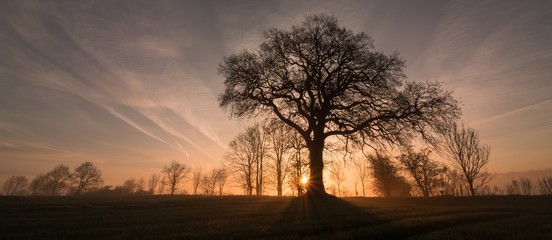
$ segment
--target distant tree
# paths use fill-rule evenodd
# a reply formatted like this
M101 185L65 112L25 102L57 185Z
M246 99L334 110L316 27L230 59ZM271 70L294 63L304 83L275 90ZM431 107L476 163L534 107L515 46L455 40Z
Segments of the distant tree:
M3 186L3 190L4 194L8 196L21 195L25 195L26 193L26 188L28 184L28 179L24 176L11 176L11 177L7 179Z
M69 169L67 166L63 165L59 165L46 174L47 180L47 184L46 186L47 190L47 194L52 196L61 194L67 187L67 181L71 178L71 174Z
M146 190L146 181L144 177L140 177L137 182L137 186L136 191L137 193L143 195L149 193Z
M260 125L256 125L251 128L247 129L246 132L250 137L251 143L251 147L252 145L254 151L256 171L255 170L256 175L255 179L256 185L255 190L256 188L256 195L262 195L264 192L264 188L265 178L264 180L265 172L265 161L264 161L267 156L268 148L268 140L269 140L267 135Z
M421 192L424 197L427 197L439 194L439 191L444 184L444 176L446 168L437 162L433 161L429 158L430 153L430 149L424 149L420 152L416 152L409 146L404 153L397 157L404 170L409 173L414 180L416 188Z
M32 196L47 194L48 175L41 174L33 178L29 184L29 194Z
M510 183L506 185L506 193L509 195L531 195L533 190L533 185L530 179L529 179L525 177L521 176L517 179L512 179Z
M531 180L525 177L521 177L519 178L520 182L521 191L522 195L532 195L533 191L533 184Z
M215 173L216 179L215 177L216 181L215 182L219 192L219 195L222 196L223 194L224 187L228 178L228 174L229 176L227 169L223 166L215 169L216 175Z
M503 189L502 189L495 185L494 187L493 185L492 191L490 195L504 195L504 193Z
M162 173L165 175L168 186L170 190L170 195L174 195L176 189L177 191L178 187L178 186L181 182L191 171L191 169L184 164L173 160L171 163L163 168Z
M164 175L163 176L162 174L161 179L159 183L158 190L158 194L163 195L165 192L167 184L167 181Z
M125 194L127 194L136 193L138 189L138 181L135 179L137 178L129 178L123 182L122 186L120 186L120 191L121 191Z
M202 190L205 195L214 195L214 193L216 186L216 176L213 175L214 172L212 171L207 174L203 176L202 180L200 185Z
M462 173L467 184L471 195L475 196L478 188L487 184L491 180L490 175L485 168L489 161L490 153L490 146L480 144L479 135L477 131L469 127L454 125L444 135L444 143L441 149L441 153L447 157L456 169L457 169Z
M552 176L547 176L538 180L537 185L539 191L541 195L552 195Z
M330 178L335 184L337 192L337 194L340 198L342 195L342 188L341 188L343 183L346 179L345 174L345 169L342 163L338 162L333 162L330 166L328 170L329 172Z
M363 159L356 159L352 161L354 175L357 180L357 182L361 184L362 192L362 196L365 197L366 195L365 191L366 187L365 185L366 185L370 172L369 168L368 161Z
M91 188L98 187L103 183L102 175L100 170L90 162L87 161L80 165L74 168L74 172L71 176L70 180L74 186L74 190L76 194L81 194L90 190Z
M380 153L376 153L375 155L369 155L368 160L370 163L370 167L372 175L374 179L374 185L376 192L377 192L384 197L410 196L411 187L408 183L403 177L399 175L399 169L396 165L391 159L391 158Z
M374 50L373 39L364 33L355 33L338 25L336 17L323 15L306 16L306 21L287 30L272 28L265 32L264 39L257 54L247 51L224 58L218 69L220 74L225 78L225 89L219 98L220 107L230 112L231 116L240 118L264 116L277 118L294 129L302 136L310 153L309 193L322 196L326 194L323 181L323 155L326 139L333 137L347 138L358 144L363 144L368 142L389 144L406 142L417 132L428 138L433 131L440 131L445 124L458 118L460 112L456 101L449 92L444 92L439 83L406 82L403 68L406 62L396 53L388 55Z
M289 173L289 153L291 149L291 141L289 141L293 130L288 126L278 121L269 121L264 128L268 136L270 144L270 150L272 161L269 165L273 173L274 178L276 186L277 194L278 196L282 196L284 187L285 180Z
M160 180L160 175L156 174L152 174L148 180L148 193L152 195L155 194L156 188L158 187Z
M241 133L230 142L228 150L224 155L225 163L228 167L235 177L239 185L244 187L247 195L253 195L253 189L255 189L257 195L261 195L263 191L264 177L264 158L266 157L268 148L267 143L268 140L266 136L259 125L246 128L245 132Z
M456 170L451 169L447 168L445 172L444 185L442 191L442 195L451 196L466 196L470 194L469 192L469 188L466 183L464 179L463 174Z
M194 169L192 173L192 177L193 193L195 195L197 195L197 191L202 181L202 175L203 169L200 167L198 167Z

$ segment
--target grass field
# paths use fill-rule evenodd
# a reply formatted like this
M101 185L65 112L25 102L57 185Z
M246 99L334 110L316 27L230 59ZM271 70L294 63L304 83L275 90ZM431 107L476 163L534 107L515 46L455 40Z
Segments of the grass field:
M223 197L166 196L150 196L146 197L106 197L102 198L56 197L50 198L0 197L0 239L283 239L503 239L552 239L552 197L536 196L517 197L513 196L479 197L475 198L459 197L413 198L335 198L314 201L302 198L254 197L231 196Z

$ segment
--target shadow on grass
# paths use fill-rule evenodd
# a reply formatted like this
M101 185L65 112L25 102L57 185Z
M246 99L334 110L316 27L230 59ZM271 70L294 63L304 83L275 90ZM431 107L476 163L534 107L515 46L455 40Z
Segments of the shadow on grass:
M273 230L270 234L272 238L293 239L313 238L350 239L359 239L367 237L381 237L385 236L387 231L366 232L366 227L382 224L388 221L374 214L371 214L341 199L331 196L321 198L300 197L291 200L290 204L281 217L272 228Z

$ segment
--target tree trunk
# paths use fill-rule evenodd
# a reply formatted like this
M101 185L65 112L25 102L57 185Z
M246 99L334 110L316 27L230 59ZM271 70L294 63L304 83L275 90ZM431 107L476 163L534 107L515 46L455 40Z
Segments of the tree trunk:
M277 193L280 198L282 196L283 188L282 173L281 166L281 162L279 162L277 168Z
M315 138L308 147L310 154L310 173L308 185L307 190L307 195L317 197L323 197L327 195L324 185L323 180L323 162L324 138L316 138L316 135Z
M473 184L473 180L469 181L468 182L469 188L471 195L472 196L476 196L476 194Z

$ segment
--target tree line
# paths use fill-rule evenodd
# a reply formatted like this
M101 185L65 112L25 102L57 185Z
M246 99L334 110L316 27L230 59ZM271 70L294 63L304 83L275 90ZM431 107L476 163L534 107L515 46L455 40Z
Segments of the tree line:
M222 195L228 178L229 174L225 167L215 167L206 172L201 168L194 168L190 167L184 163L173 161L163 167L160 173L155 173L147 178L130 178L125 180L122 184L114 186L108 185L103 185L103 178L101 170L91 162L87 161L77 166L71 171L69 167L62 164L55 167L47 173L37 175L31 181L25 176L11 176L4 183L2 189L2 194L10 196L50 196L73 195L152 195L156 194L161 195L170 195L187 193L182 186L189 180L193 186L193 194L216 195Z
M325 190L337 196L342 196L344 183L347 179L353 182L354 193L347 196L366 196L366 190L371 190L382 197L405 196L461 196L517 194L552 194L552 177L541 178L535 186L526 178L515 180L504 189L488 186L493 176L486 168L490 154L490 147L480 143L479 134L475 129L460 124L450 129L433 148L426 147L416 151L412 145L401 146L397 157L383 150L374 150L369 153L362 152L361 157L353 157L354 150L346 149L340 144L328 145L325 149L327 156L337 156L332 159L325 159L327 175L330 182ZM308 182L301 182L303 178L308 177L308 152L302 138L290 128L277 121L268 121L247 128L230 142L229 148L224 157L224 163L231 175L231 180L242 189L244 195L263 195L268 184L279 197L285 188L291 191L291 195L301 196L307 189ZM441 162L432 158L433 151L445 158L446 162ZM370 184L373 189L367 189Z

